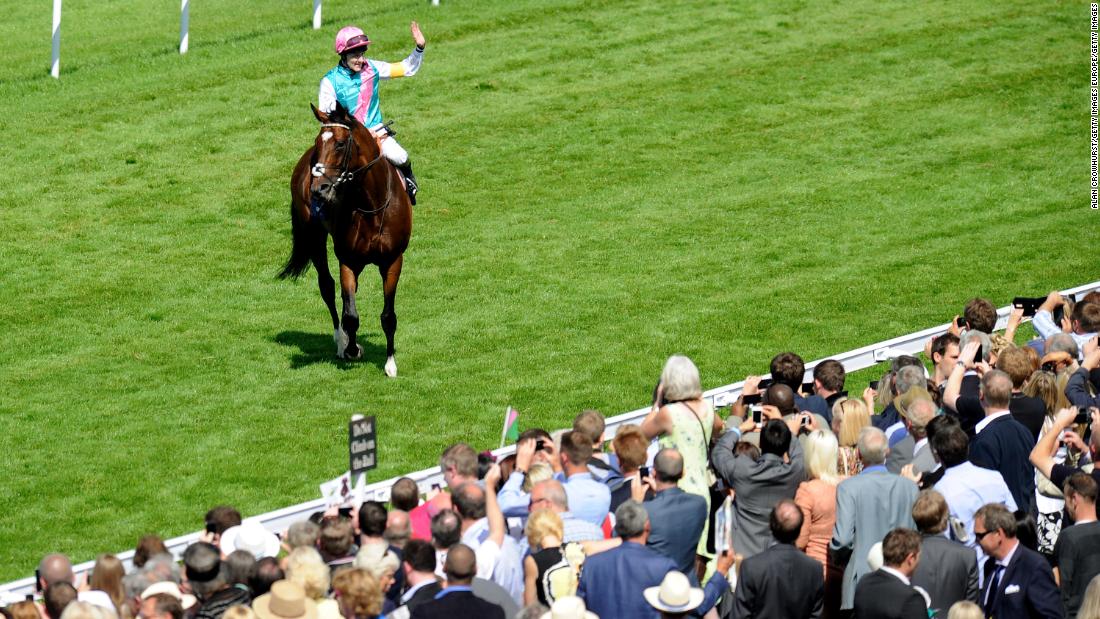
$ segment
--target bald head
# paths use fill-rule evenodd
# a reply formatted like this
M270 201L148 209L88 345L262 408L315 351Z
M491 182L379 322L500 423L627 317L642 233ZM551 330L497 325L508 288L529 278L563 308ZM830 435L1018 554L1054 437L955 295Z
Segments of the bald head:
M411 523L407 512L398 509L394 509L387 514L386 527L383 536L386 541L395 546L402 547L411 538Z
M911 433L917 438L924 438L927 433L927 426L935 417L937 413L937 409L935 403L929 399L918 399L909 405L906 417L909 423Z
M41 561L38 567L42 590L55 583L62 582L72 584L74 579L72 564L66 555L58 553L53 553L45 556Z
M654 471L659 482L675 484L682 477L684 464L682 456L679 451L673 448L667 448L659 451L654 461Z
M559 481L551 479L538 482L532 487L530 498L532 509L543 508L550 508L559 513L569 511L568 499L563 486Z
M448 551L444 566L448 586L470 584L476 573L476 558L473 550L465 544L457 544Z
M456 488L453 494L452 499L455 508L458 513L464 520L478 520L486 516L486 499L484 490L476 483L471 482L462 484Z
M1011 400L1012 392L1012 381L1008 374L999 370L993 370L985 373L982 379L982 395L987 407L987 413L993 410L1003 410L1008 408Z
M785 499L777 503L770 516L770 527L773 537L780 543L793 545L798 538L803 524L803 515L801 509L791 499Z
M788 415L798 412L795 403L795 395L793 390L788 385L782 384L774 384L769 387L765 393L764 398L765 403L776 407L782 415Z

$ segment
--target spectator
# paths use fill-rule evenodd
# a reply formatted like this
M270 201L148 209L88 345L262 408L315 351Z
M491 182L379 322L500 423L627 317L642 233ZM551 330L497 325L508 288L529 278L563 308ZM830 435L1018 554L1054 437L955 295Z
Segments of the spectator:
M795 395L795 405L798 411L805 411L820 415L825 418L826 422L830 422L830 412L825 400L821 395L802 396L801 390L805 377L805 366L801 357L794 352L783 352L772 358L770 365L770 371L774 384L782 384L791 388Z
M1026 427L1032 435L1032 440L1036 442L1042 429L1046 415L1046 408L1045 403L1042 399L1028 396L1023 392L1023 388L1033 372L1032 364L1027 352L1020 348L1010 347L999 354L996 363L996 368L1006 373L1012 382L1011 399L1008 407L1012 417Z
M1100 575L1093 578L1087 587L1082 605L1077 617L1079 619L1100 619Z
M959 346L960 340L958 336L952 333L946 333L932 340L931 347L926 351L933 364L933 381L941 393L947 380L956 364L960 350Z
M256 559L250 551L242 550L235 550L225 557L223 560L226 570L226 578L229 585L247 591L251 594L250 583L256 569Z
M846 374L843 364L833 359L827 359L817 364L813 371L815 394L823 398L826 403L826 411L831 412L836 402L847 397L847 393L844 389Z
M707 501L698 495L686 492L677 486L684 472L685 461L678 450L667 448L660 450L655 458L652 485L655 494L654 498L643 503L651 526L649 535L646 543L647 547L673 559L677 570L688 575L693 586L698 585L695 562L700 540L709 514ZM634 498L638 501L644 497L644 489L638 484L638 493Z
M246 551L252 555L254 559L277 555L280 549L280 541L276 535L266 530L260 522L251 520L225 530L220 537L220 548L223 555L229 555L238 550Z
M605 423L604 417L598 410L588 409L578 414L573 420L573 430L582 434L588 438L592 446L593 453L588 463L589 470L595 479L610 486L621 474L603 451Z
M550 479L536 483L532 488L530 495L530 510L548 508L556 512L563 522L563 543L594 541L604 540L604 534L600 528L578 518L569 510L568 497L562 484L558 480ZM527 540L523 539L519 553L524 557L527 553Z
M400 605L394 612L389 614L387 619L405 619L418 607L434 599L435 595L442 589L435 575L437 565L435 552L431 544L422 540L412 539L406 545L402 567L408 587L400 599Z
M904 356L894 360L895 364L899 366L890 385L892 400L880 414L871 417L871 424L890 435L895 431L904 427L901 423L900 413L898 406L900 397L915 387L924 389L927 383L926 372L922 363L914 357Z
M804 476L803 452L799 441L792 439L792 434L798 431L798 419L785 422L779 419L779 411L774 406L764 405L763 414L766 419L759 441L761 457L758 461L733 452L734 445L744 432L756 431L756 425L750 417L736 427L737 418L731 416L726 429L711 455L715 470L729 488L734 490L737 498L733 513L733 547L746 558L762 552L770 541L769 519L771 510L782 499L793 499Z
M882 542L883 564L881 568L867 575L859 581L855 591L854 606L856 619L928 619L928 610L924 597L909 583L921 559L921 535L914 530L903 528L897 528L887 533Z
M68 582L61 581L53 584L46 588L43 594L43 603L46 619L60 619L61 614L68 605L77 599L77 592L74 586Z
M836 522L836 488L840 480L837 474L837 441L834 435L821 429L811 432L805 446L805 464L808 480L800 483L794 500L802 512L802 526L795 545L821 564L823 578L828 579L828 547Z
M612 513L625 501L631 499L631 480L640 479L640 468L646 463L648 455L647 450L649 443L637 425L627 424L619 427L615 437L612 442L612 449L619 465L622 476L615 485L609 486L611 493L611 499L609 509Z
M466 443L457 443L445 449L440 458L440 466L444 482L448 488L452 489L464 483L478 483L478 459L477 452ZM440 511L452 508L450 492L439 492L429 500L410 511L410 517L414 530L414 535L419 530L419 536L423 536L425 529L430 530L430 522Z
M442 579L446 577L443 568L448 550L461 541L462 527L462 518L450 508L437 514L431 521L432 541L433 546L436 550L437 562L437 575Z
M393 509L408 512L416 508L420 503L419 489L415 481L408 477L402 477L395 481L391 489L390 502Z
M268 593L273 583L285 578L284 572L280 565L278 560L272 557L266 557L257 561L255 573L249 583L253 596L256 597ZM316 551L313 547L306 548Z
M526 534L531 552L524 559L525 586L523 600L525 606L538 602L546 606L551 606L556 598L575 594L577 585L576 575L566 559L562 547L563 527L561 517L552 509L541 509L533 511L526 524ZM556 577L548 578L547 573L554 573Z
M220 552L216 546L203 542L197 542L187 548L183 556L184 574L190 588L201 604L194 615L194 619L219 619L227 608L236 604L248 605L252 600L248 592L229 585L227 581L227 571L220 557Z
M934 490L923 490L912 507L912 515L921 537L921 558L916 570L911 576L912 584L920 587L929 594L931 610L938 613L959 601L978 602L978 567L975 553L963 544L948 539L944 534L947 529L949 514L947 503L941 494Z
M864 465L861 474L842 481L837 488L837 504L836 523L829 549L838 555L837 564L847 563L843 576L841 610L853 609L856 583L870 571L865 558L873 545L882 540L890 530L899 527L913 528L911 509L917 497L918 488L911 480L889 474L883 464L888 450L885 434L879 428L865 428L861 434L858 445L860 457Z
M387 539L386 534L390 515L383 503L376 501L368 501L361 504L358 513L358 521L360 533L359 548L356 552L357 558L363 548L376 543L396 555L396 561L392 561L392 587L389 580L383 583L383 592L387 599L395 606L404 587L403 573L398 569L402 557L401 548ZM408 525L408 520L406 514L402 513L405 518L397 517L399 527L402 520ZM384 553L377 552L373 554L380 556ZM375 577L382 580L376 572Z
M335 574L332 584L334 596L338 600L342 616L346 619L382 619L381 610L383 608L384 598L378 583L369 571L359 568L341 569Z
M141 619L183 619L184 615L184 609L179 597L171 595L170 593L157 593L146 597L143 596L140 615Z
M987 504L975 513L974 535L988 559L985 563L981 603L987 616L998 617L1021 617L1062 618L1064 614L1061 598L1048 563L1041 555L1022 546L1016 538L1016 520L1013 514L1001 504Z
M810 617L817 618L822 616L824 595L824 580L821 564L798 551L794 545L803 527L803 512L792 500L784 499L779 501L769 516L769 529L776 543L762 552L744 560L734 593L734 617Z
M339 605L335 600L327 598L330 587L330 571L318 551L312 548L300 547L291 552L287 559L285 572L287 581L294 583L301 587L305 594L306 598L312 600L316 607L318 619L337 619L341 618Z
M114 554L100 554L96 560L88 584L91 589L103 591L109 596L116 609L122 609L126 598L123 586L123 578L125 574L125 569L122 563Z
M377 583L384 596L382 613L387 614L395 608L400 597L401 590L396 581L401 562L397 555L392 551L384 541L372 541L361 547L352 564L353 567L367 570Z
M684 473L677 485L685 492L703 497L709 509L710 499L709 489L711 480L708 475L708 459L711 442L716 433L721 431L722 421L703 397L699 371L693 362L685 356L674 355L667 360L662 371L657 396L651 410L641 424L641 431L647 439L659 438L660 447L678 449L684 462ZM706 538L700 540L697 553L706 556Z
M543 479L540 472L537 480L532 478L533 470L536 466L543 465L553 467L557 459L555 446L548 433L540 429L532 429L522 433L516 445L516 457L514 466L498 496L498 500L505 517L527 517L530 487L537 481Z
M985 334L992 334L996 327L997 317L997 312L996 308L989 300L982 298L973 298L965 305L963 314L964 324L967 330L973 330L981 332Z
M485 478L485 489L473 483L463 484L454 490L453 502L457 512L462 517L462 543L476 553L476 575L493 581L505 589L514 601L522 600L524 579L520 552L514 540L506 534L505 521L497 503L495 488L500 475L499 466L493 464ZM605 492L607 487L601 485Z
M1060 438L1072 449L1078 453L1087 454L1091 453L1093 461L1100 460L1100 411L1090 410L1091 426L1090 444L1086 446L1077 433L1069 429L1074 422L1078 411L1072 407L1059 411L1053 422L1051 430L1047 432L1031 452L1030 460L1038 471L1057 487L1062 488L1073 473L1084 470L1056 462L1054 456L1058 448L1058 442ZM1100 484L1100 470L1093 468L1089 474Z
M407 512L398 509L394 509L388 512L386 522L386 526L383 537L390 547L394 548L400 551L411 537L411 526Z
M504 619L505 615L500 607L475 596L472 591L471 584L478 571L474 550L463 544L457 544L448 552L444 568L446 575L446 586L436 595L435 599L416 608L411 614L412 619L459 619L463 618L480 619Z
M259 619L317 619L317 610L313 600L309 599L301 587L295 583L284 580L273 584L269 593L257 598L251 607Z
M306 547L317 548L320 538L320 527L315 523L308 520L304 520L291 524L285 537L285 542L284 546L288 553L298 547Z
M1068 617L1072 618L1076 616L1081 606L1088 583L1100 573L1100 525L1097 521L1096 503L1098 485L1091 476L1078 472L1070 476L1063 485L1067 511L1074 522L1072 526L1063 529L1056 544L1053 561L1055 579L1061 590Z
M1045 410L1044 431L1048 428L1056 412L1071 405L1066 397L1063 389L1058 388L1057 376L1054 372L1039 369L1035 371L1024 386L1023 391L1025 395L1041 399L1044 403Z
M857 444L862 429L871 425L870 410L863 401L855 399L845 399L837 402L833 408L833 417L832 428L838 439L838 475L843 479L862 472L862 463L858 455Z
M135 549L132 559L132 563L135 568L142 568L149 558L157 554L168 553L168 550L159 536L150 534L142 537L139 541Z
M1100 395L1092 396L1089 392L1089 383L1090 373L1100 367L1100 348L1097 337L1093 337L1084 344L1084 358L1080 367L1070 375L1065 388L1065 395L1073 405L1084 408L1093 407L1100 407Z
M225 531L242 523L241 513L233 507L226 505L221 505L213 508L207 512L204 519L206 527L204 534L201 540L215 545L220 547L221 536Z
M968 442L965 432L959 426L947 425L934 434L931 441L934 454L943 467L944 474L934 487L944 498L948 504L950 523L949 537L974 549L978 544L974 536L974 515L983 505L1001 501L1013 511L1017 509L1014 498L1000 473L978 467L967 460Z
M610 503L610 489L595 479L588 469L588 462L592 455L592 447L586 436L578 432L568 431L561 436L560 461L563 471L561 479L574 514L579 518L597 526L601 525L607 516Z
M665 576L660 585L656 587L650 587L644 590L644 595L648 603L659 612L662 619L682 618L688 616L703 602L705 595L702 589L692 586L687 576L677 571L670 571ZM596 616L591 613L585 616L590 619Z
M88 602L78 601L74 601L66 607L65 611L61 614L61 619L118 619L117 613L112 609L102 607Z
M74 583L74 576L71 562L66 555L58 553L52 553L45 556L40 562L38 568L38 577L40 590L45 590L48 586L57 582L63 582Z
M1053 314L1055 309L1066 304L1066 301L1058 291L1052 291L1036 312L1032 324L1038 334L1044 338L1063 332L1068 332L1079 348L1083 348L1086 342L1097 335L1100 330L1100 305L1095 303L1083 302L1075 304L1061 325L1054 323Z
M40 619L40 615L37 607L33 601L21 601L7 606L6 610L10 613L11 619Z
M354 541L354 533L352 524L349 519L341 517L330 517L325 519L321 527L318 548L322 557L332 570L349 565L353 562L358 549Z
M912 464L915 471L920 473L929 472L935 469L936 464L927 440L927 425L937 415L937 409L928 392L922 388L913 388L899 399L900 408L905 428L905 436L891 445L886 464L888 471L897 475L904 466Z

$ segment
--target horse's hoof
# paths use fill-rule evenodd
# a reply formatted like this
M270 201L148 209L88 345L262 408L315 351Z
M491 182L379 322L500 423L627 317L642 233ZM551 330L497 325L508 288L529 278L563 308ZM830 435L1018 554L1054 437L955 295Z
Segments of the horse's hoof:
M356 360L361 358L363 354L363 348L356 344L352 344L348 346L345 355L346 358Z
M388 357L386 362L384 368L385 373L388 377L393 378L397 376L397 366L394 357Z
M334 340L336 347L336 354L339 359L345 359L345 352L348 347L348 338L345 332L340 329L336 329L334 332Z

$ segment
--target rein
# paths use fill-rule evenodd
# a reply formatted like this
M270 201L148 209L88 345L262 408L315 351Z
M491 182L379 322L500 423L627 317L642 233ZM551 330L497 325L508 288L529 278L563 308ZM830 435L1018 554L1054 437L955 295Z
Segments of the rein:
M321 127L338 127L348 130L351 136L349 144L343 150L338 173L335 178L327 174L325 170L337 169L337 166L328 166L320 162L316 163L311 170L313 177L322 177L331 182L334 188L352 179L355 175L368 170L376 164L382 157L381 148L377 157L364 165L349 172L348 168L352 145L358 146L350 127L346 125L337 123L323 123Z

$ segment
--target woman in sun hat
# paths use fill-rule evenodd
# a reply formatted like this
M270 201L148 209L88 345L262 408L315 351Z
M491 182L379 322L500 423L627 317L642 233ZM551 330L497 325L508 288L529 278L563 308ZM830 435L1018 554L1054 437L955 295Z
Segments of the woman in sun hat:
M338 65L326 73L321 80L318 98L318 108L325 113L333 112L338 102L362 124L381 138L382 154L401 171L405 178L411 202L416 203L417 184L407 152L397 142L384 127L379 101L378 90L381 80L414 76L420 67L426 42L417 22L413 21L410 28L416 46L411 54L400 62L390 63L367 58L366 53L371 41L361 29L355 26L346 26L337 33L334 46L335 52L341 57Z
M259 619L317 619L317 610L315 602L307 597L304 589L296 583L286 580L282 580L273 583L270 592L255 599L252 603L252 608Z
M281 549L280 541L276 535L266 530L262 524L257 521L246 521L240 525L226 529L221 536L220 547L223 554L228 555L237 550L243 550L251 553L256 560L267 557L276 557Z

